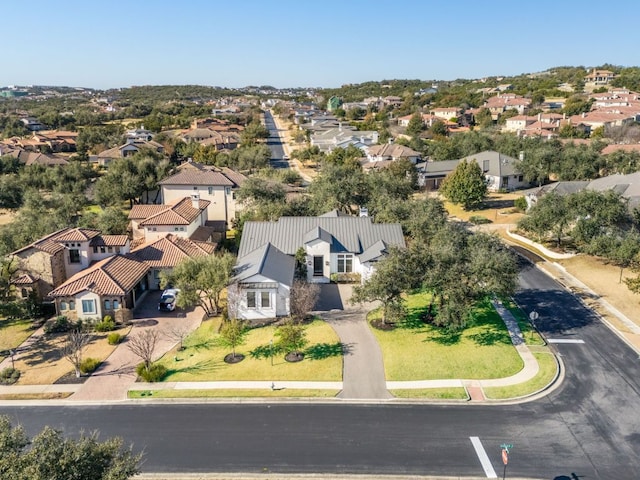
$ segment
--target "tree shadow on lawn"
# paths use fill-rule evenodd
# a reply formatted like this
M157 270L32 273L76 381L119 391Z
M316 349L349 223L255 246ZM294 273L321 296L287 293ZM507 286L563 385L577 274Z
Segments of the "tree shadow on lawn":
M186 350L187 349L192 349L196 351L205 350L209 350L218 346L219 346L219 344L214 337L211 339L203 340L202 342L194 344L185 345Z
M30 366L34 366L42 363L53 362L63 359L62 350L63 343L57 341L61 337L47 337L41 336L27 347L18 349L20 355L20 359Z
M335 357L348 354L352 349L351 345L340 343L342 342L336 342L331 344L327 343L320 343L311 346L304 351L305 358L313 360L320 360L332 357Z
M176 365L176 367L168 367L166 372L165 378L175 374L181 374L185 373L192 374L213 373L214 372L224 365L223 360L218 361L211 359L207 359L209 360L204 360L195 364L187 366L180 368Z

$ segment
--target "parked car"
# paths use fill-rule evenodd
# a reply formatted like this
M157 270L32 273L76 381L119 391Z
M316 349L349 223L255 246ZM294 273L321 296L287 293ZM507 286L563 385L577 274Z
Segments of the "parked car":
M158 310L163 311L171 311L175 310L176 306L176 302L178 293L179 293L179 289L171 288L163 291L163 292L158 305Z

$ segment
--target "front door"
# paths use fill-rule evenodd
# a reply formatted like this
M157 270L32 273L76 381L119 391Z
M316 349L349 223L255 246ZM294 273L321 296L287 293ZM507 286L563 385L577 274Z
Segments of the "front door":
M323 261L323 256L314 256L313 259L313 275L314 277L323 276L324 272L323 267L324 259Z

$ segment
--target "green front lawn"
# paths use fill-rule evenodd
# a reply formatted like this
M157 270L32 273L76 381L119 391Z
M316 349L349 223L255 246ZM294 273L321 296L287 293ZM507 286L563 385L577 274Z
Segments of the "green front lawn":
M505 387L492 387L484 388L484 392L487 398L494 399L502 399L515 398L533 394L547 387L553 380L557 374L558 366L554 355L548 351L543 353L534 351L534 355L538 362L539 366L539 372L535 377L527 382L521 384Z
M523 362L512 344L507 330L502 320L487 299L476 307L474 314L474 321L461 331L452 333L446 329L423 323L420 319L420 314L427 309L430 297L427 293L420 292L407 296L408 318L388 332L372 328L382 350L387 381L429 380L434 379L484 379L508 377L523 369ZM370 312L369 319L381 316L379 311Z
M30 328L32 321L27 319L7 319L0 316L0 362L5 357L1 354L4 352L16 348L26 340L33 332Z
M390 393L397 398L409 398L432 399L438 399L467 400L469 399L467 392L464 388L435 388L431 389L400 389L390 390Z
M327 398L334 397L340 392L335 390L303 389L278 389L274 390L266 389L206 389L180 390L166 389L164 390L134 391L128 391L128 397L133 399L142 398L221 398L248 397L295 397L299 398L320 397Z
M236 353L245 354L244 360L235 364L224 363L224 356L231 353L231 349L217 345L216 340L221 319L216 318L206 321L185 340L183 351L171 350L159 362L167 368L168 372L164 380L174 382L203 381L326 381L342 381L342 346L334 330L325 322L318 320L306 325L308 344L305 348L305 357L302 361L293 363L285 361L284 354L280 353L273 356L273 366L270 357L252 358L250 352L259 347L268 352L271 339L276 343L275 326L267 326L250 330L247 336L245 345L236 348ZM292 395L293 390L286 391Z

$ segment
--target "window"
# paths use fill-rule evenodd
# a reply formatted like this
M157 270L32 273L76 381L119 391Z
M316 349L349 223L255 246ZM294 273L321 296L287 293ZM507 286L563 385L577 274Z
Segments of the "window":
M111 300L107 299L105 299L104 302L104 306L105 310L110 310L111 308Z
M77 249L70 249L69 252L69 263L81 263L80 254L79 250Z
M490 161L488 160L483 160L483 172L485 173L489 171L490 167Z
M29 294L28 290L26 288L22 288L21 291L21 296L23 299L28 298Z
M121 250L119 246L115 247L115 253L119 254Z
M119 301L114 299L113 302L113 310L117 310L119 307Z
M174 227L174 231L179 231L179 227Z
M101 246L100 249L100 253L102 254L106 253L105 247L103 246Z
M353 258L352 254L337 254L337 273L349 273L353 272Z
M109 253L113 253L113 247L109 246L108 248L107 246L107 252Z
M185 227L179 227L179 231L185 231Z
M93 253L97 253L98 252L98 248L99 247L95 246L93 248Z
M524 179L523 175L519 175L518 178L518 182L523 182L523 177Z
M94 300L82 300L82 313L85 314L94 314L96 313L95 302Z
M268 292L263 291L262 293L261 291L261 308L266 309L266 308L270 308L270 292L266 291Z
M208 188L208 193L209 195L213 195L213 188L214 187L210 186Z
M313 259L313 276L323 276L324 271L323 268L323 256L314 256Z
M60 310L63 311L67 310L68 306L66 301L61 301L60 304Z
M225 187L225 193L226 195L230 195L231 193L231 187Z
M256 292L247 292L247 307L250 308L256 308Z
M199 187L195 186L194 185L193 190L198 190L198 188Z
M69 310L75 310L75 302L76 301L73 300L69 301Z
M154 269L153 274L153 278L156 280L160 279L160 270L156 269Z

